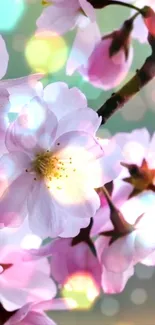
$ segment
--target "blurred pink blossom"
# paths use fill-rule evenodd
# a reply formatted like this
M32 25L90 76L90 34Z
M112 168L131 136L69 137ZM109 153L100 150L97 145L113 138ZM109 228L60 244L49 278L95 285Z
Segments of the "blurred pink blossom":
M105 90L111 89L118 86L123 80L126 76L130 68L132 62L133 56L133 50L130 43L130 33L131 31L126 22L121 29L103 37L97 44L90 56L86 64L81 67L79 71L84 77L88 81L96 87L101 88Z

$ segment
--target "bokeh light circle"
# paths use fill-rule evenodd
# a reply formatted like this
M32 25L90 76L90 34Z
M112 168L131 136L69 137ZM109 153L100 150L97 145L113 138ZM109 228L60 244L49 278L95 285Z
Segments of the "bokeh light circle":
M100 292L100 291L95 281L91 275L87 273L83 272L77 272L70 276L67 280L63 287L62 291L62 295L65 299L66 297L66 302L69 308L74 308L83 310L84 309L90 309L93 305Z
M63 37L58 35L58 34L51 32L47 31L45 32L40 32L36 34L27 42L25 50L25 56L29 65L34 71L44 73L54 73L60 70L65 65L67 58L68 52L68 48Z
M130 297L131 301L136 305L140 305L145 303L148 298L148 296L146 290L141 288L136 288L138 289L133 290Z
M111 317L115 315L119 312L120 308L119 302L115 299L111 297L105 297L101 303L100 309L101 307L101 312L106 316Z
M0 3L0 32L3 31L9 31L15 27L19 20L22 16L25 10L25 1L23 0L1 0Z

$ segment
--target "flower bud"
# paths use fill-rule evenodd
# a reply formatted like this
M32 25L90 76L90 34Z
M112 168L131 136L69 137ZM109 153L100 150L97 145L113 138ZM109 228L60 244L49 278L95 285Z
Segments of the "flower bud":
M123 80L126 76L128 72L132 62L133 54L133 50L130 44L130 36L132 29L133 24L131 20L127 20L123 25L121 29L113 32L103 37L100 41L96 46L94 50L90 56L86 65L81 67L79 71L86 79L96 87L101 88L105 90L111 89L118 86Z

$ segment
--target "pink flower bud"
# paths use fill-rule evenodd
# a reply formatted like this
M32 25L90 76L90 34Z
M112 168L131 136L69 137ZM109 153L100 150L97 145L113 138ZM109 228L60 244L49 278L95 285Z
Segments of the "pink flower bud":
M126 76L128 72L132 62L133 54L133 50L130 44L130 35L132 28L132 21L130 25L130 20L126 21L121 29L114 32L105 36L101 40L96 46L94 50L90 56L86 66L82 66L79 71L86 79L96 87L101 88L105 90L111 89L118 86L123 80Z
M155 36L155 14L154 10L150 7L145 7L144 12L145 10L144 15L144 20L145 24L148 29L149 33L153 36Z

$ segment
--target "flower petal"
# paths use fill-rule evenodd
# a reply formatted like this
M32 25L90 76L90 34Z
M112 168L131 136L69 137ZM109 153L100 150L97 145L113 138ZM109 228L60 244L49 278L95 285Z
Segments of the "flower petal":
M68 88L67 84L66 84L62 82L57 82L47 85L44 89L44 99L47 103L49 108L53 111L57 118L59 120L64 117L69 113L71 113L79 109L87 108L87 100L85 96L79 89L75 87L71 88Z
M0 36L0 79L4 76L7 70L8 65L9 57L6 47L5 43L1 35Z
M25 169L29 167L30 161L29 157L24 153L18 152L13 152L15 153L4 154L0 159L0 197L6 189L10 186L12 182L16 180L25 170Z
M133 267L129 267L127 270L121 273L116 273L108 271L103 265L102 270L102 281L101 279L102 287L104 293L109 294L114 294L119 293L123 291L127 282L132 275L133 277L134 272L134 268Z
M96 23L88 21L87 26L84 28L78 28L77 32L72 48L69 58L67 63L66 70L67 75L72 75L81 65L85 65L86 64L88 59L95 47L95 46L99 41L101 37L99 29Z
M102 254L102 262L108 271L119 273L126 271L130 266L132 266L134 254L135 253L134 248L135 242L136 232L132 232L132 233L114 241L110 246L105 247L105 248Z
M27 197L31 187L33 180L33 178L31 174L27 175L27 173L23 173L11 183L11 185L6 190L1 197L0 202L0 221L1 225L12 227L18 227L22 223L25 218L27 214Z
M51 30L52 32L56 32L59 36L64 34L75 27L76 23L76 16L75 12L72 8L67 6L65 7L61 7L53 5L44 9L41 15L37 20L36 22L37 28L38 26L37 32Z
M66 194L65 190L57 190L57 193L55 193L54 197L52 196L53 192L51 193L43 183L41 183L36 185L30 195L28 205L30 226L33 232L43 238L50 237L54 237L61 236L66 237L69 235L72 237L78 234L81 228L88 226L88 221L91 217L96 211L99 205L99 200L98 196L95 191L90 191L84 192L83 189L78 190L69 193L69 197L70 203L67 201L68 197ZM80 218L81 220L77 221L76 219ZM79 202L75 202L78 198ZM36 203L36 196L38 201ZM85 218L88 220L83 220ZM71 223L69 226L69 221Z
M46 106L45 102L42 102L40 98L36 97L36 98L32 99L29 104L22 109L21 112L17 118L10 126L7 133L6 140L6 145L9 151L21 150L26 152L31 155L37 151L41 150L42 148L47 149L50 147L56 132L57 124L57 120L55 116ZM36 118L37 115L37 120Z
M37 74L31 74L31 75L19 78L13 79L2 80L0 83L0 88L3 88L7 90L10 96L9 98L10 104L9 112L13 112L17 113L20 112L21 108L27 104L31 99L37 95L42 95L42 91L43 87L41 83L39 81L44 75L40 73L35 73Z
M85 108L83 109L81 108L66 115L61 119L60 120L58 126L56 138L57 137L61 136L64 132L78 131L82 131L87 132L90 134L95 134L95 133L99 127L101 122L101 118L99 117L95 111L89 108Z

